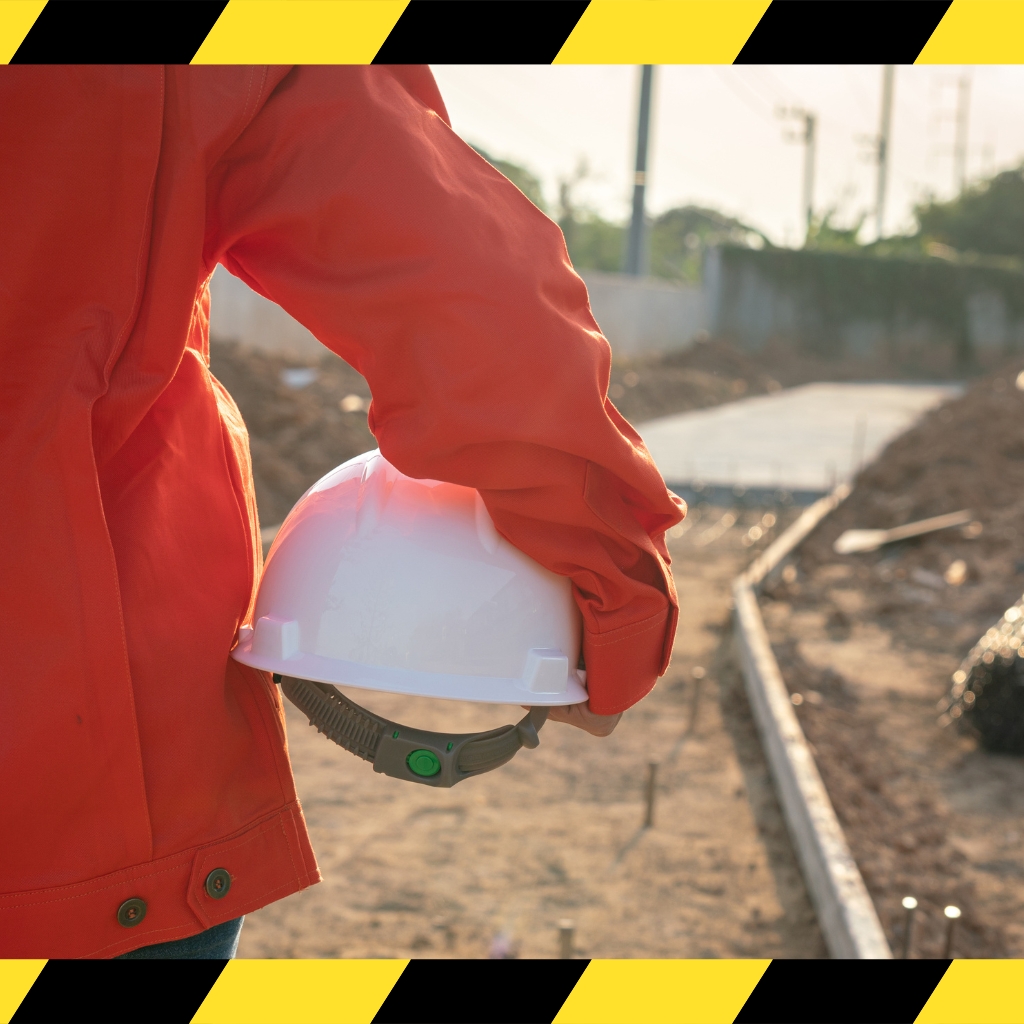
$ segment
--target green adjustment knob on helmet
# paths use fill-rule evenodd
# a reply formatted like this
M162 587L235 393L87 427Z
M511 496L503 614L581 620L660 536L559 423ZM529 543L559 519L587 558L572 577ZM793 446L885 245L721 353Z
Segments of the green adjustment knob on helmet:
M332 685L283 675L281 683L283 693L304 712L310 723L334 742L373 764L374 771L407 781L447 789L463 779L492 770L508 762L522 747L535 748L539 743L538 731L548 717L548 707L532 707L520 722L484 732L460 734L432 732L410 728L380 717L351 701Z
M436 775L441 769L440 759L431 751L426 749L418 749L411 752L407 758L407 763L411 771L422 777L428 777Z

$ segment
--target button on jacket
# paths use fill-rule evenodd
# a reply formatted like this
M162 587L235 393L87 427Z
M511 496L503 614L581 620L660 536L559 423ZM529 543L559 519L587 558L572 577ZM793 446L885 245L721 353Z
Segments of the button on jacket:
M429 70L417 67L7 67L0 69L0 778L0 957L111 957L139 946L182 938L300 890L319 878L290 773L280 697L270 678L229 659L239 626L250 621L261 556L246 429L232 399L208 371L209 278L218 263L279 304L367 378L373 394L369 422L384 455L404 473L477 487L502 535L553 571L571 577L585 624L584 650L593 710L614 713L641 699L667 665L677 612L663 532L683 515L638 437L606 399L610 356L556 226L453 133Z

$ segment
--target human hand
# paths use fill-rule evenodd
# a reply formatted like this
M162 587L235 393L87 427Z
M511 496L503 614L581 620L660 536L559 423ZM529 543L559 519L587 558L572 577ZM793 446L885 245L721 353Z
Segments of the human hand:
M592 712L589 707L589 702L571 705L550 707L548 721L562 722L581 729L594 736L603 737L610 735L617 725L622 713L611 715L599 715Z

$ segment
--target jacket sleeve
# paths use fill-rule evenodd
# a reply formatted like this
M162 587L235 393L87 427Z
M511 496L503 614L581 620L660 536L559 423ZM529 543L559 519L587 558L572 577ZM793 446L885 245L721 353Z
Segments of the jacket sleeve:
M571 268L560 229L453 132L432 77L425 67L301 67L283 76L253 119L210 171L205 258L211 269L217 262L285 309L367 378L373 397L368 421L384 456L408 476L447 480L479 489L500 534L552 571L570 577L584 621L584 649L591 708L605 715L625 709L645 695L668 666L678 609L663 535L686 511L682 502L669 493L644 444L607 399L611 351L591 313L584 284Z

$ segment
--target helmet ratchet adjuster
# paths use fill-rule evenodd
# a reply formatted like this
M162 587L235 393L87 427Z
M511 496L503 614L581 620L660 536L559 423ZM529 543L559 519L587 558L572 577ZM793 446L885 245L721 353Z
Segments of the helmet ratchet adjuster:
M518 724L478 733L451 734L409 728L379 716L348 699L334 685L275 674L273 679L280 684L284 695L304 713L312 726L343 748L372 763L374 770L392 777L448 789L464 779L490 771L508 762L523 747L534 748L539 745L538 732L548 717L549 707L533 707Z

